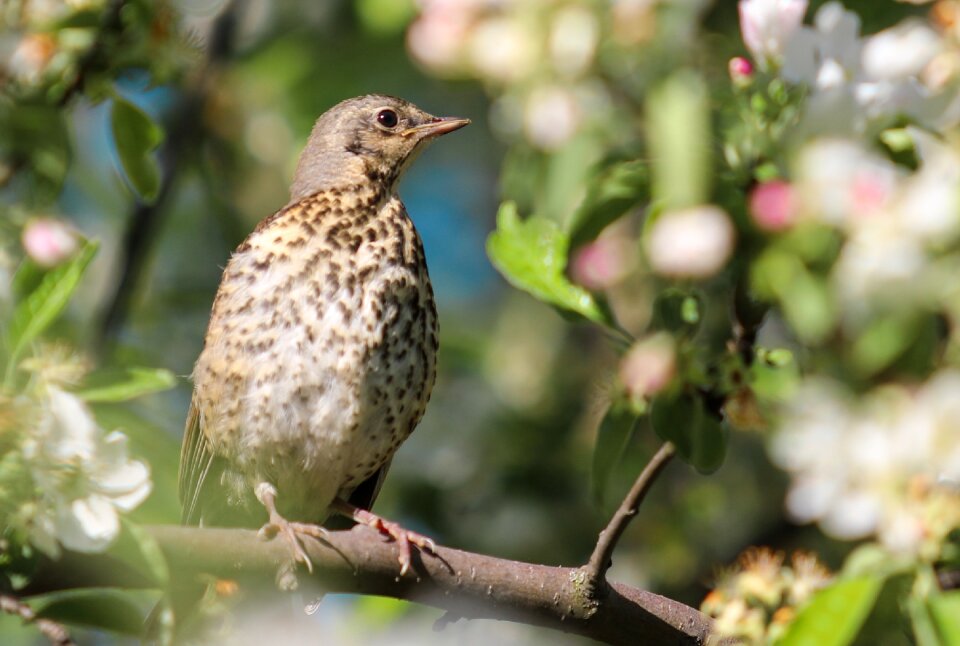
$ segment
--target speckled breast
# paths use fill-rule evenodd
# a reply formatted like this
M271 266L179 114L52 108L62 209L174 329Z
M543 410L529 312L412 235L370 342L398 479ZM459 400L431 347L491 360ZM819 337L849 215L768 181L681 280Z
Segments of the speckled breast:
M234 254L224 273L208 331L206 345L195 370L196 398L203 420L202 426L216 453L223 455L248 482L263 479L272 482L283 492L297 491L303 505L325 508L336 494L345 495L388 461L422 416L436 376L437 316L421 242L399 198L344 192L323 192L285 210L263 223Z

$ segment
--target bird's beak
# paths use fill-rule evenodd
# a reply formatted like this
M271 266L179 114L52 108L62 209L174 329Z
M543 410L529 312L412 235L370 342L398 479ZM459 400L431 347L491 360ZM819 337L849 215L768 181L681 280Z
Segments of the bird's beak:
M401 133L403 137L414 136L421 138L431 138L452 132L461 128L471 123L471 119L454 117L435 117L432 121L409 128L405 130Z

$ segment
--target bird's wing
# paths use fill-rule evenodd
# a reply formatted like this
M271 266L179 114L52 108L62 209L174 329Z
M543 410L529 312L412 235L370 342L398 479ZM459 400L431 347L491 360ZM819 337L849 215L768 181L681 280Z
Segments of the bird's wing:
M201 419L195 402L191 402L187 418L181 452L179 471L179 495L182 507L181 522L186 525L200 525L201 510L199 503L204 484L209 475L214 462L214 456L207 439L201 427Z
M388 460L372 475L355 488L348 498L349 503L359 508L370 510L380 491L384 481L392 460Z

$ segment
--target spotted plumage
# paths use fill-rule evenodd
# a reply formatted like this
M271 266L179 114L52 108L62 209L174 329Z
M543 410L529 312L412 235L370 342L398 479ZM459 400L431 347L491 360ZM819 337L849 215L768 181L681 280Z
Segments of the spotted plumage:
M399 99L373 94L340 103L319 118L299 164L288 205L263 221L235 252L226 267L213 308L203 350L194 369L195 388L182 451L180 485L184 523L252 526L264 522L291 539L297 559L306 560L294 534L305 523L321 523L333 509L396 534L393 526L361 510L371 505L393 454L422 418L433 385L438 344L437 314L421 241L394 188L406 167L428 140L469 123L461 119L438 119ZM404 570L410 557L400 552Z

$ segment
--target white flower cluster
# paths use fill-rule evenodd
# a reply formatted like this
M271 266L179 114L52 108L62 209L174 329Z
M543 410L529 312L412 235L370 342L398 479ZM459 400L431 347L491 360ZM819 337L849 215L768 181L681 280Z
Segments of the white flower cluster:
M38 494L27 521L31 543L52 557L59 554L60 546L80 552L104 551L118 534L120 527L118 513L132 510L147 497L152 487L147 464L128 458L125 435L118 432L105 433L97 424L90 411L79 398L54 386L46 387L40 406L40 419L24 442L23 453Z
M912 140L920 162L919 168L911 173L855 141L846 139L820 139L807 146L799 157L796 172L796 186L804 216L832 225L844 232L846 241L833 273L838 301L844 304L844 315L854 323L870 312L869 304L887 301L902 307L905 288L913 299L935 300L938 294L928 294L918 285L927 285L936 290L938 281L931 279L930 273L938 270L932 255L957 239L960 234L960 151L934 136L911 126L903 134Z
M808 0L742 0L740 4L741 28L747 48L762 65L775 67L784 80L809 87L810 95L806 101L803 128L807 133L843 135L866 132L871 126L882 126L903 115L923 124L941 126L957 120L957 92L945 90L944 70L948 68L938 56L948 48L942 36L921 20L910 20L868 37L860 36L860 18L837 2L829 2L818 9L811 28L801 24Z
M607 100L604 88L590 74L601 37L600 24L592 3L579 1L560 4L524 2L517 0L421 0L421 14L410 27L407 36L408 49L415 60L433 73L446 76L471 76L486 82L498 96L494 107L495 125L508 134L520 133L533 145L545 150L555 150L568 141L583 125L586 115L596 113Z
M916 390L895 386L880 388L856 402L844 394L843 386L829 381L809 380L788 407L779 433L775 435L770 445L772 459L792 476L786 508L798 522L817 521L827 534L840 539L856 539L876 535L885 546L897 552L935 558L944 537L960 523L960 371L942 371Z
M76 56L87 49L92 43L92 31L83 28L59 27L58 23L69 19L75 12L102 9L105 0L31 0L0 4L0 72L21 87L35 86L70 69Z

